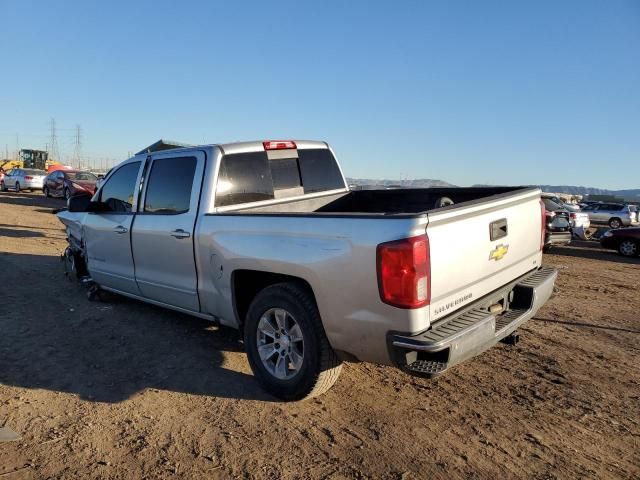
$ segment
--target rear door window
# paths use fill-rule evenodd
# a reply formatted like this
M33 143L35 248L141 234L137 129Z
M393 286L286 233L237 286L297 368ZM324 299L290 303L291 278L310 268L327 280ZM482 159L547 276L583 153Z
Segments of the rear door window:
M131 212L134 201L134 196L136 192L136 183L141 162L138 161L127 164L115 171L102 187L100 195L100 200L110 211L120 213L127 213Z
M196 157L181 157L177 158L169 158L155 159L152 165L144 202L144 212L160 214L181 214L189 211L193 183L197 162Z

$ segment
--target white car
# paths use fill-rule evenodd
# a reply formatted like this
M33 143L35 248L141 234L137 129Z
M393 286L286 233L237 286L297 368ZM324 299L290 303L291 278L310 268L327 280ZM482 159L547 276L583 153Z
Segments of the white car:
M18 192L22 190L41 190L43 186L43 181L48 172L36 169L15 168L8 171L0 183L0 190L6 191L10 188Z

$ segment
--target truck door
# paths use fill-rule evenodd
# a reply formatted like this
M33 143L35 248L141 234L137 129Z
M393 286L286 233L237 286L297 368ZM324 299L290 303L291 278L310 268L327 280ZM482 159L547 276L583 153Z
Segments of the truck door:
M137 212L132 232L132 249L135 262L137 284L143 296L166 304L196 312L200 310L197 288L197 275L194 256L194 237L201 185L205 162L205 154L199 150L178 156L174 153L159 153L151 156L151 162L148 166L141 206Z
M124 164L113 172L101 188L98 199L105 211L87 213L83 229L83 234L86 244L88 261L87 266L91 277L99 284L124 292L140 295L135 280L133 258L131 252L131 226L133 221L139 187L141 161Z

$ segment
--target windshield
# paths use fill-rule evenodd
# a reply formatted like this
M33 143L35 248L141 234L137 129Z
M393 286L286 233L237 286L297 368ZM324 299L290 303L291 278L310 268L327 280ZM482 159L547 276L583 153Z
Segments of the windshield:
M563 208L559 204L548 198L542 198L543 201L547 210L552 211L553 211Z
M68 178L72 180L81 181L89 181L93 182L97 181L97 177L93 174L89 172L65 172Z

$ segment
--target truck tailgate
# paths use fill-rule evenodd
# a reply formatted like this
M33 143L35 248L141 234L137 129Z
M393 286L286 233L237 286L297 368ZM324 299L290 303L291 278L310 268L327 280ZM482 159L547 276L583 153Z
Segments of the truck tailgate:
M528 189L462 205L454 205L428 214L427 234L429 238L431 263L431 293L430 316L432 322L447 315L497 289L529 271L541 265L541 221L540 192L536 189Z

